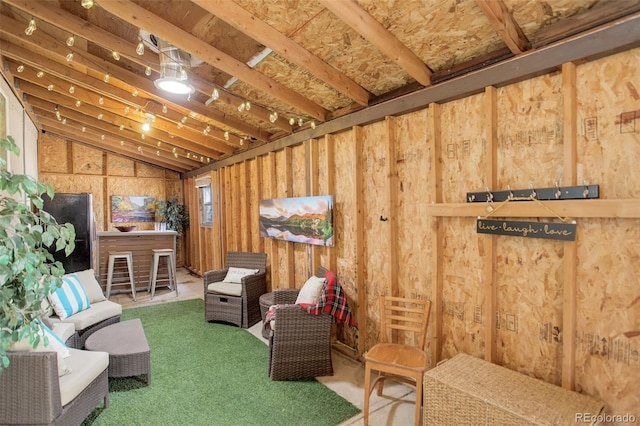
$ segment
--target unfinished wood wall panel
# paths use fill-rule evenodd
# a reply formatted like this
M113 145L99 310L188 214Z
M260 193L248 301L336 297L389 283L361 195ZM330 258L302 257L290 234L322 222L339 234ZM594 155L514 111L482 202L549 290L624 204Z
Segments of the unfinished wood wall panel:
M619 414L631 413L640 418L640 303L640 221L636 219L613 219L578 219L577 315L576 332L576 389L606 400L612 413ZM640 67L640 48L628 52L578 66L576 72L578 81L585 82L577 88L578 120L578 183L585 181L600 185L600 197L610 199L640 198L640 180L638 174L640 151L640 83L637 78L637 71Z
M426 131L428 110L423 110L399 117L396 121L397 131L396 150L396 167L398 175L397 204L398 240L398 263L397 278L403 289L401 296L423 299L430 299L431 274L429 258L431 249L430 242L430 229L428 221L421 220L427 215L426 210L429 197L429 189L428 180L431 154L429 148L428 135Z
M562 130L562 76L558 73L551 75L545 75L498 89L498 151L497 155L498 167L498 189L507 189L507 184L513 189L528 188L531 184L535 187L552 187L556 182L562 182L563 135Z
M484 260L480 255L479 245L480 240L468 237L475 232L475 220L470 218L447 218L441 225L444 238L442 249L442 272L443 276L442 293L442 359L449 358L461 352L482 357L484 352L484 310L485 296L483 282Z
M40 173L72 173L72 168L71 157L69 154L71 143L61 138L53 137L47 134L40 134L38 144L38 155L39 169Z
M260 237L259 214L259 203L262 198L260 193L262 186L262 180L260 174L260 167L262 163L260 159L254 159L248 162L250 183L249 184L250 197L249 208L249 216L251 227L251 245L248 251L255 252L264 252L264 238Z
M362 128L362 134L364 194L361 203L364 207L364 220L365 256L366 261L365 272L365 280L368 296L367 304L368 318L379 310L378 300L381 295L391 295L395 296L404 291L404 283L398 282L398 277L390 276L389 254L391 247L389 239L390 233L389 221L397 221L397 218L390 215L389 196L389 174L387 125L384 121ZM367 324L366 336L367 346L377 342L379 322L373 321Z
M126 176L130 177L135 176L135 162L118 156L114 155L107 154L107 174L111 176Z
M578 269L576 348L576 389L606 400L615 414L634 413L637 419L640 414L640 393L637 388L640 378L640 227L639 220L609 219L580 222L580 242L577 255L581 259Z
M482 356L484 351L483 316L485 298L484 285L484 262L479 247L480 241L475 236L475 220L468 218L447 218L441 220L441 229L443 240L441 257L442 283L442 358L452 357L459 352ZM441 137L440 141L442 201L452 203L460 203L466 201L466 192L482 190L487 185L484 177L485 163L485 116L486 102L484 93L444 104L440 106Z
M605 60L592 62L581 65L577 68L577 79L587 83L578 86L578 133L579 137L578 156L578 183L600 184L600 197L610 199L638 198L640 191L640 180L634 172L640 163L640 82L637 71L640 67L640 49L635 49L629 52L612 56Z
M73 159L72 161L74 174L81 174L102 175L104 172L104 156L103 152L97 149L79 144L73 144Z
M293 197L302 197L308 195L307 190L308 178L306 165L307 161L306 156L307 156L305 144L300 144L292 149L292 189ZM293 251L293 262L295 281L294 287L301 288L305 282L310 276L316 273L309 268L310 260L311 247L307 244L290 242L290 246Z
M466 202L466 192L483 191L487 186L484 178L485 156L485 97L483 93L441 105L442 135L442 189L443 203L453 203Z
M333 150L341 155L328 154L333 157L333 162L330 162L329 167L333 167L334 178L334 247L327 249L334 252L336 257L335 272L342 286L352 310L352 314L357 315L357 283L356 270L353 266L356 260L357 230L357 216L355 212L362 201L355 194L357 174L360 167L357 162L356 149L357 145L353 139L353 131L338 134L332 137L327 143L332 145L329 151ZM351 329L342 328L340 338L348 347L357 348L356 337ZM330 261L322 265L331 268Z
M146 164L138 163L136 167L136 174L138 177L157 178L161 178L159 179L165 178L165 174L163 169ZM171 178L174 179L179 180L179 176L175 177Z
M555 384L561 384L561 346L553 334L562 324L562 244L552 240L527 239L504 237L497 240L497 299L498 343L496 356L499 363ZM562 181L563 151L562 113L563 109L562 88L562 76L558 73L538 77L499 89L497 96L498 145L497 166L498 189L519 189L533 187L548 187Z

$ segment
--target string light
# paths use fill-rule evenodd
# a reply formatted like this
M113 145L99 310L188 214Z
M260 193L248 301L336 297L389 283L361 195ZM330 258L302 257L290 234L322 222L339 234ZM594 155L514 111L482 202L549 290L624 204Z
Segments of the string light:
M70 94L74 94L75 90L75 86L73 85L71 85L68 90Z
M219 92L217 88L214 88L212 92L211 99L214 101L218 99L219 97Z
M294 118L290 118L289 120L289 124L293 126L295 124L295 120Z
M62 124L66 124L67 120L68 119L64 118L62 120Z
M229 139L229 133L230 132L226 131L224 133L224 138L227 142Z
M103 134L101 134L101 138L100 136L101 140L105 140L105 135Z
M103 118L103 114L101 113L99 113L97 117L98 120L102 120Z
M90 9L94 4L94 0L82 0L80 5L86 9Z
M124 146L124 141L122 140L120 140L120 145L123 146Z
M121 131L124 130L124 126L122 123L119 127L120 132Z
M132 96L137 97L139 93L137 89L134 89L133 93L132 91Z
M136 48L136 53L141 56L144 55L145 50L144 49L144 43L141 41L140 40Z
M111 54L114 60L115 59L117 61L121 60L120 59L120 55L117 51L113 50Z
M20 73L22 73L24 70L24 65L19 65L17 68L17 72Z
M51 84L47 86L47 90L49 91L53 91L54 87L54 86L55 85Z
M276 112L271 112L269 117L269 121L272 123L275 123L277 121L278 117L278 113Z
M72 47L74 45L75 39L73 35L72 35L68 37L66 41L66 44L68 47Z
M311 121L310 125L312 129L315 129L316 128L316 124L315 121Z
M102 105L104 104L104 98L102 97L100 97L98 101L99 104Z
M183 124L186 124L188 118L186 117L188 116L184 116L181 120L182 125Z
M130 111L130 108L127 104L124 108L124 112L126 116Z
M73 60L74 54L75 53L71 52L70 53L66 55L66 61L68 62L72 62Z
M82 126L81 130L84 134L86 131L86 127L84 126Z
M183 125L180 121L178 124L177 122L177 127L178 129L182 129Z
M168 110L167 106L163 104L162 107L162 112L166 114Z
M145 69L145 75L150 76L152 74L152 70L150 66L147 66Z
M298 122L298 126L300 126L301 127L304 123L302 118L299 118Z
M76 100L75 105L76 107L80 107L82 102L80 100Z
M110 78L110 74L106 73L103 79L104 82L107 83L109 82Z
M44 74L44 72L42 71L40 71L35 75L39 78L43 78Z
M34 18L32 17L27 28L25 29L25 33L27 36L31 36L37 28L36 22Z

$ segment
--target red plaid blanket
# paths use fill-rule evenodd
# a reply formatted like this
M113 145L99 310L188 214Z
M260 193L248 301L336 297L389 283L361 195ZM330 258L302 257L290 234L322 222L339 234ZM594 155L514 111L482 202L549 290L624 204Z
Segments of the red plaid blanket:
M299 306L311 314L316 315L323 313L327 313L331 315L336 323L344 323L357 330L357 323L352 315L349 307L347 298L341 286L337 281L335 274L331 271L326 271L326 275L327 282L323 289L319 302L315 305L304 304ZM266 315L266 324L275 319L275 313L280 305L272 305Z

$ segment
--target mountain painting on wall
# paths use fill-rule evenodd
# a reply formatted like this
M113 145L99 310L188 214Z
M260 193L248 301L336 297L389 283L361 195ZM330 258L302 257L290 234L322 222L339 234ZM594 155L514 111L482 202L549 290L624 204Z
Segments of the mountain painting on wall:
M333 195L320 196L300 197L260 200L260 232L262 237L323 246L334 246L333 209Z

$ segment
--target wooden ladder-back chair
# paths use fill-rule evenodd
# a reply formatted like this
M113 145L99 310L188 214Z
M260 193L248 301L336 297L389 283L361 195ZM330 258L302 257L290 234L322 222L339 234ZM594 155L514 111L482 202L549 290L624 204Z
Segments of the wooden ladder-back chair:
M364 426L368 425L370 395L374 387L378 386L377 395L382 395L385 380L389 379L406 383L415 387L416 400L415 405L415 426L419 425L423 391L423 376L427 369L427 355L424 351L431 301L396 297L382 296L380 300L380 342L373 346L365 355L365 375ZM407 335L412 333L414 339L415 345L396 343L392 342L397 335ZM371 383L372 371L378 371L378 377Z

